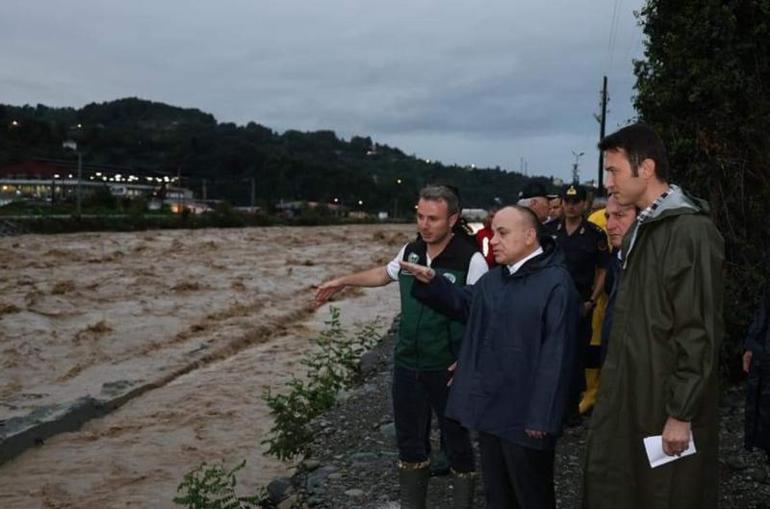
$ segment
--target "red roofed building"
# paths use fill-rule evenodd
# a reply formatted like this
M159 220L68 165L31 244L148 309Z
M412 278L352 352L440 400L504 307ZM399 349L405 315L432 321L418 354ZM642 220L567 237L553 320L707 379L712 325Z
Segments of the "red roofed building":
M67 165L35 160L29 160L18 163L0 167L0 179L18 179L29 180L40 179L50 180L54 178L61 178L62 174L76 173L77 168L72 165Z

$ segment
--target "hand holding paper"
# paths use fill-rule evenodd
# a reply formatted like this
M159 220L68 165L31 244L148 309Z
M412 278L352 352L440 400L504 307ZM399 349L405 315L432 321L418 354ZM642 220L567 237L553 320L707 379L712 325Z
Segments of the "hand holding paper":
M661 435L657 435L644 438L644 445L651 468L654 468L696 453L696 448L692 436L686 449L678 455L672 456L665 453L663 449L663 440Z

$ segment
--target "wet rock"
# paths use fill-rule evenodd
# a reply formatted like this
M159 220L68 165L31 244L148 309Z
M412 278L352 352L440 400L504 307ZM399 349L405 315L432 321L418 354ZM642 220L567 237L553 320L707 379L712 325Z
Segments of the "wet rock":
M363 490L356 488L352 489L350 489L345 491L344 494L350 497L362 497L365 493Z
M730 455L720 462L733 470L745 470L748 466L744 457L739 455Z
M359 367L361 374L365 376L374 372L379 367L380 361L379 355L377 351L373 350L367 352L362 355L359 361Z
M378 459L378 455L374 453L368 452L358 452L350 455L350 460L354 463L352 464L368 463L372 462Z
M313 471L319 468L321 464L320 461L312 459L308 459L304 461L301 464L299 469L309 472Z
M386 438L392 440L396 440L396 432L394 423L391 422L380 426L379 429L380 433Z
M317 507L326 506L324 497L320 496L311 496L306 499L306 501L309 507Z
M281 502L276 505L277 509L292 509L299 506L299 498L297 494L292 494L285 499Z
M765 484L769 483L768 482L768 474L766 470L762 468L757 467L753 467L747 471L749 478L754 481Z
M292 490L291 480L287 478L277 478L269 483L266 489L271 502L276 505L288 497Z
M336 472L337 468L332 466L328 466L321 468L307 476L306 483L306 487L309 492L316 494L320 494L324 492L326 483L330 475Z
M102 384L101 394L104 396L109 397L115 396L123 393L130 388L136 385L137 381L125 380L119 380Z

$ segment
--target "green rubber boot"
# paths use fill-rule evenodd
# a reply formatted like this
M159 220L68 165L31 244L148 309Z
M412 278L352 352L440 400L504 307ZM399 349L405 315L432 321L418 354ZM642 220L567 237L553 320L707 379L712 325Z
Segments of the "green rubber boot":
M474 500L476 477L476 473L474 472L461 473L453 472L452 487L453 485L453 509L473 509Z
M426 502L428 483L430 474L429 469L430 462L426 461L421 463L415 463L399 462L399 477L401 509L426 509Z

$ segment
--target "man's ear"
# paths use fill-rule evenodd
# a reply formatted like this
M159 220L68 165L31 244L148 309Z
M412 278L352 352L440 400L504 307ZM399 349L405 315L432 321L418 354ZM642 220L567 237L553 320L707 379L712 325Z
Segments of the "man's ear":
M644 179L649 180L655 177L656 173L656 164L654 160L647 158L642 161L639 167L640 174Z
M455 213L449 216L449 222L450 228L453 228L457 222L459 218L459 213Z
M537 237L537 230L534 228L528 228L526 234L526 242L528 246L534 246L537 242L538 238Z

